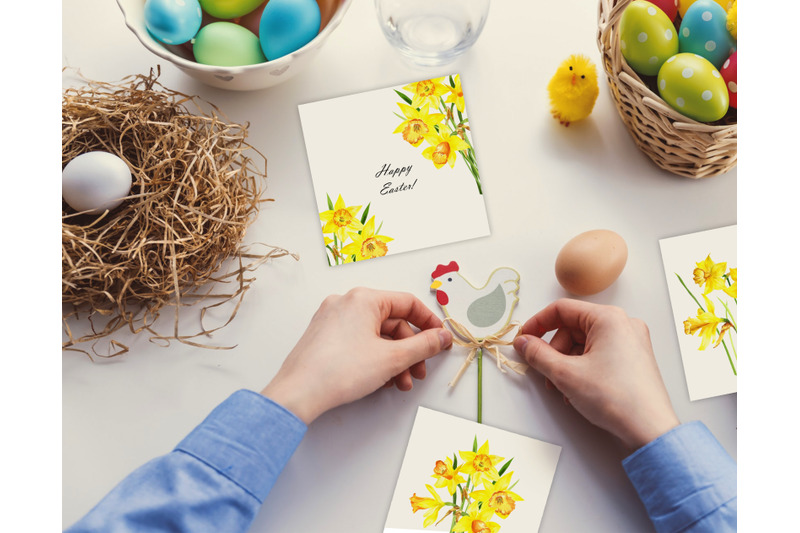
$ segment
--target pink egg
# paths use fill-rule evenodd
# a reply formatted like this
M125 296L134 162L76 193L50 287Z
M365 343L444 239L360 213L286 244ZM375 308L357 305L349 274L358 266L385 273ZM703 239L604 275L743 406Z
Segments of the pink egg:
M678 12L678 0L648 0L653 4L661 9L668 16L670 20L674 22L675 19Z
M733 52L730 56L724 63L720 69L720 73L727 87L729 94L730 107L737 108L737 52Z

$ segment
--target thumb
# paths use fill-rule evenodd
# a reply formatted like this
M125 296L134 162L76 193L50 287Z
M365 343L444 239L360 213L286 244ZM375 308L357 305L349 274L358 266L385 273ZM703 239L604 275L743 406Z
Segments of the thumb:
M553 378L554 374L558 368L562 367L566 363L564 354L559 352L542 339L531 335L521 335L514 340L513 346L518 353L525 358L532 368L542 374L558 387L559 385Z
M398 357L407 368L415 363L425 360L439 353L452 344L452 335L450 331L444 328L433 328L425 330L403 339L392 341Z

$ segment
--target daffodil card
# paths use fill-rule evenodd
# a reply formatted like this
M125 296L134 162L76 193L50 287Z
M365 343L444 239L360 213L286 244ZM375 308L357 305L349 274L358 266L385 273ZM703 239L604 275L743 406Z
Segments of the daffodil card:
M528 533L539 528L561 450L558 446L425 408L419 406L386 521L384 533L404 533L433 531L456 532Z
M458 241L487 236L490 232L471 129L460 76L456 74L337 98L300 105L299 110L319 215L321 234L320 245L330 266L381 257Z
M737 239L737 229L734 225L660 240L660 246L690 400L697 400L737 392Z

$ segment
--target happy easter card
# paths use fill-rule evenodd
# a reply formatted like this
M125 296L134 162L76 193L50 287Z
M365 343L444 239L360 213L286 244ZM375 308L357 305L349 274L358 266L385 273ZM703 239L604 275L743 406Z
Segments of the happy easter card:
M660 240L660 246L690 400L697 400L737 392L737 276L737 227L734 225Z
M506 533L538 531L561 451L559 446L419 406L385 524L384 533L403 533L435 531L451 532L496 531Z
M299 110L319 214L321 238L329 265L333 266L490 235L481 182L460 76L456 74L392 87L300 105Z

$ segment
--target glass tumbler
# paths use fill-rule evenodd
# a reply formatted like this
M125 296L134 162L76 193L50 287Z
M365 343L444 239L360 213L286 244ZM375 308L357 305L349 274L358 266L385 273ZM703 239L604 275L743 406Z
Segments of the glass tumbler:
M400 53L414 64L425 67L432 67L444 65L453 61L473 45L482 31L488 13L490 0L374 0L380 26L387 39Z

